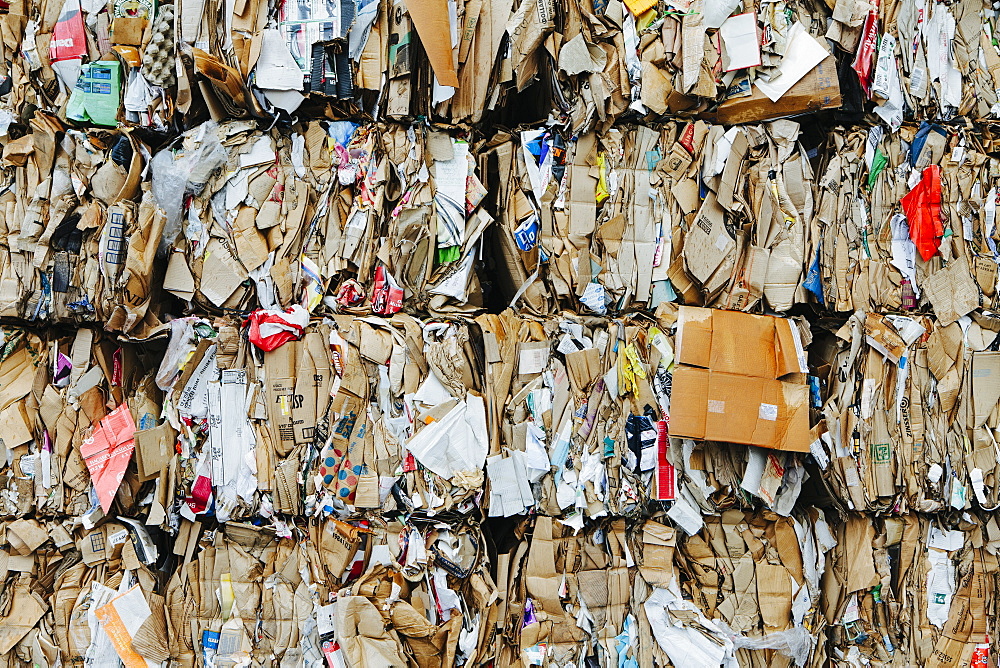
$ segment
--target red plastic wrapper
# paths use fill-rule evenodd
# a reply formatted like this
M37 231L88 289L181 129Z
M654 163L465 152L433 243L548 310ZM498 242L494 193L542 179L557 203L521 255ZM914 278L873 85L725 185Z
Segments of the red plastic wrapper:
M190 495L185 500L185 504L190 511L192 516L203 513L207 510L211 503L213 494L212 492L211 461L210 457L203 457L199 462L194 484L192 486Z
M251 342L258 348L266 352L272 351L289 341L300 339L309 321L309 314L301 305L295 305L283 311L275 309L259 309L251 314L244 322L244 326L249 326L248 336Z
M900 200L909 225L910 236L923 260L927 261L938 252L943 234L940 211L941 197L940 166L932 164L924 169L919 183Z
M401 311L404 292L398 285L390 274L386 271L384 265L376 268L374 286L371 299L373 313L384 315L390 315Z
M662 420L657 422L657 467L655 471L656 495L656 500L674 500L676 496L676 474L675 467L668 461L669 439L669 420Z
M970 668L988 668L989 664L990 645L988 641L976 645L971 658Z
M339 288L336 296L336 300L341 306L351 308L359 305L365 300L366 295L363 287L355 280L349 279Z
M878 7L877 2L875 6L865 19L862 36L852 67L859 77L860 84L865 94L866 98L871 99L871 91L874 74L875 52L878 39Z
M54 27L49 46L49 57L51 62L81 58L87 55L87 43L82 10L79 0L66 0L63 6L62 11Z

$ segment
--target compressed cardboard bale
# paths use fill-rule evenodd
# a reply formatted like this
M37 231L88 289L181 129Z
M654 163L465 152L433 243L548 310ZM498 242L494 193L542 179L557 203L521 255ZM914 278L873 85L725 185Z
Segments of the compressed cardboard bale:
M409 665L422 666L615 665L731 666L986 665L995 624L998 479L996 132L1000 63L990 6L979 0L924 6L914 2L742 3L391 1L209 4L24 0L5 7L0 26L6 66L0 92L0 650L2 665Z

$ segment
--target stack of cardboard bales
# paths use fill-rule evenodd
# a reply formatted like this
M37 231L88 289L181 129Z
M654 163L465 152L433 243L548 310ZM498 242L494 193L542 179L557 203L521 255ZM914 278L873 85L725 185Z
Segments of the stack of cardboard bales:
M308 666L312 668L499 666L996 666L1000 485L999 140L997 9L979 0L940 3L845 0L743 3L726 0L303 0L299 2L13 0L0 8L0 666Z

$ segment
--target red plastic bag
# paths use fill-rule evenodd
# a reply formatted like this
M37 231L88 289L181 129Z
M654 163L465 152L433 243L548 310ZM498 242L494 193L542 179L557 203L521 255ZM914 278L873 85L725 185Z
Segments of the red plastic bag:
M941 197L940 166L932 164L924 169L919 183L900 200L909 225L910 238L914 243L922 259L926 262L938 252L943 234L940 211Z
M309 320L308 311L299 304L282 311L275 309L259 309L250 314L244 323L244 326L250 325L248 335L251 342L261 350L268 352L273 351L288 341L300 339Z

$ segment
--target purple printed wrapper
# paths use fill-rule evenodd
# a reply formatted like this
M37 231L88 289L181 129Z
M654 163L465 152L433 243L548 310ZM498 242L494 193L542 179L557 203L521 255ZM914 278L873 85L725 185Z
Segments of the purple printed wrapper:
M538 621L536 617L533 602L529 597L525 602L524 609L523 628Z
M59 352L55 362L55 370L53 382L57 387L63 387L68 383L73 366L70 358Z

